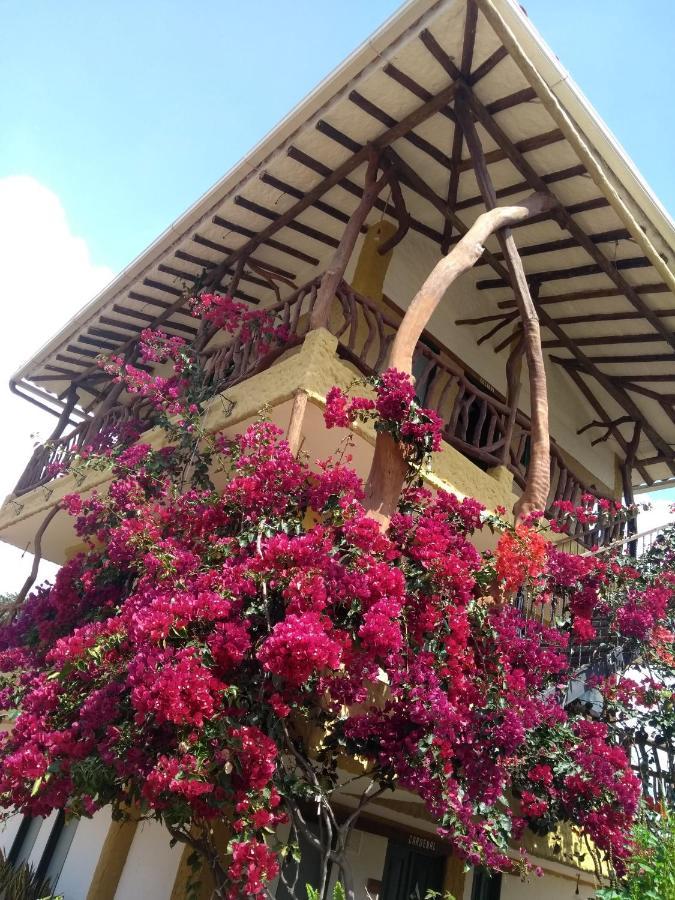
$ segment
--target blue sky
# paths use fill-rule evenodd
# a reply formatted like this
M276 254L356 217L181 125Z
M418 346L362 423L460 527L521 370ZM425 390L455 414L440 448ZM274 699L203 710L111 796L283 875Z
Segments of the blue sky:
M399 6L397 0L344 0L340 3L266 0L201 0L192 4L170 0L58 0L0 0L3 27L0 36L0 175L29 174L58 194L74 233L86 239L94 261L118 271L228 169L322 78ZM675 3L671 0L528 0L525 4L531 19L612 128L667 207L675 210L675 183L671 175L675 128L670 111L675 80Z

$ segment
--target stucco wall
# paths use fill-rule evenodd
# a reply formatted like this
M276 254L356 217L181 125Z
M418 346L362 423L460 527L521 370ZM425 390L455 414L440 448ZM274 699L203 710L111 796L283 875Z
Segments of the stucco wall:
M145 820L138 825L115 895L116 900L166 900L170 897L183 849L182 845L169 846L170 836L160 823Z
M110 809L101 809L89 820L83 820L79 822L67 856L55 888L56 894L63 894L65 900L86 900L91 880L112 820Z
M384 868L388 842L386 838L363 831L355 831L352 835L348 852L348 857L351 864L356 894L356 900L372 900L365 887L369 879L381 880ZM332 886L337 879L335 874L330 882Z
M23 817L20 813L16 813L0 825L0 849L3 853L7 854L11 848L13 842L22 821Z

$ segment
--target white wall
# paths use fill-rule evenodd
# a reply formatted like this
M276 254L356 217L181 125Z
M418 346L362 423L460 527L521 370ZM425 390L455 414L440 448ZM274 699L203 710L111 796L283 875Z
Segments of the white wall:
M533 874L528 881L522 882L519 878L512 876L503 876L500 900L587 900L594 897L595 889L587 883L580 881L578 894L576 878L564 878L549 872L539 879Z
M43 820L27 861L31 866L36 867L40 861L58 814L57 810L53 810L47 818Z
M563 870L567 868L538 860L531 856L531 861L535 866L541 864L546 870L546 874L542 877L537 877L533 872L527 881L522 881L517 876L503 875L501 889L500 900L592 900L595 896L595 889L590 882L590 876L586 874L582 875L579 884L579 890L577 894L577 883L575 870L569 867L566 877L553 871L551 867ZM468 874L465 880L465 888L462 900L470 900L472 891L472 875Z
M106 837L112 820L110 808L98 810L92 819L83 819L79 823L55 888L55 893L64 895L64 900L86 900L88 890Z
M153 821L139 822L115 895L116 900L168 900L171 894L183 849L183 845L179 844L171 849L169 833L158 823Z
M10 850L15 837L23 819L23 815L19 813L15 813L5 821L0 824L0 849L6 855Z
M368 879L382 880L388 842L387 838L362 831L356 830L352 834L348 851L348 858L351 864L356 896L356 900L370 900L366 887ZM335 873L331 881L331 885L337 881L337 873Z

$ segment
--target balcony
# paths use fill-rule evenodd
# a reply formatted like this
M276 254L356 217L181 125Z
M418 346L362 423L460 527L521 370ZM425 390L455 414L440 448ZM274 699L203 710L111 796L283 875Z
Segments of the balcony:
M530 443L529 420L518 410L512 427L510 407L496 392L461 367L449 354L433 348L434 340L428 335L417 345L413 367L420 401L438 412L444 422L443 439L484 472L501 466L512 475L515 487L522 488L526 477ZM52 482L71 465L85 447L99 449L115 442L129 428L140 434L153 427L153 409L144 399L123 394L111 403L114 389L96 411L67 431L68 414L61 417L62 433L55 432L50 440L36 448L13 493L17 498ZM217 396L298 352L307 334L320 278L316 278L270 308L278 323L287 327L289 341L262 349L259 340L222 342L222 334L209 338L200 352L209 394ZM400 320L394 312L383 312L381 306L360 295L343 281L337 292L327 328L337 340L337 356L356 373L371 375L382 370ZM551 488L546 515L553 519L558 515L555 500L577 502L584 493L603 496L570 467L563 451L552 441L551 452ZM617 539L623 526L618 522L598 530L580 528L575 537L587 546Z

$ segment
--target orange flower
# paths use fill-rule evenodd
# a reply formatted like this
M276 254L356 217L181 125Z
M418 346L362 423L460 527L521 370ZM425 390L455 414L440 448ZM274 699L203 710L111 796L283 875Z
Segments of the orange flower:
M506 593L515 593L525 582L529 578L534 578L541 574L546 564L548 542L540 533L524 525L517 525L514 532L509 531L502 534L498 542L496 550L496 571Z

